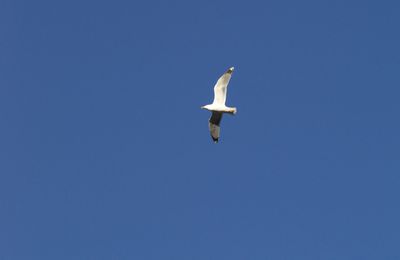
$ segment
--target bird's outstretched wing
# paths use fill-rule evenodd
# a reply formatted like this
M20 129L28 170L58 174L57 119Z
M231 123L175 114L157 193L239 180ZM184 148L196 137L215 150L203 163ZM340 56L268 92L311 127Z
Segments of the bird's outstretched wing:
M213 110L212 115L209 120L209 128L211 136L214 142L217 143L220 135L220 124L222 117L223 113L221 112L214 111Z
M231 75L234 69L234 67L232 67L226 71L218 80L214 88L214 99L213 104L225 105L227 92L227 87L231 78Z

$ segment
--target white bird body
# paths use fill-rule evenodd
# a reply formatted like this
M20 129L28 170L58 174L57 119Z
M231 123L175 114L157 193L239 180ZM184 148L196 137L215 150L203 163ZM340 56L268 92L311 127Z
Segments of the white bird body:
M236 114L237 110L235 107L228 107L224 105L216 104L213 103L213 104L206 105L201 108L211 111L215 111L227 113Z
M228 113L233 115L236 114L237 110L235 107L229 107L225 105L226 101L227 89L232 74L235 67L232 67L226 71L218 80L214 88L214 99L212 104L209 104L202 107L201 108L208 110L212 112L212 116L209 120L209 128L211 136L214 142L218 142L220 134L220 122L222 118L223 113Z

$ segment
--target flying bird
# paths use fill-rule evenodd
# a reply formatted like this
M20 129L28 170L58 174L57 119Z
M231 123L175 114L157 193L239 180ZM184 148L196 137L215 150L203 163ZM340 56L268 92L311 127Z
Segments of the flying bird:
M234 68L235 67L231 67L219 78L214 88L214 98L213 103L200 107L203 109L210 110L212 114L209 120L209 128L211 136L214 142L217 143L219 139L220 135L220 124L223 114L226 113L233 115L236 114L237 110L236 107L228 107L225 105L227 92L227 88L233 72Z

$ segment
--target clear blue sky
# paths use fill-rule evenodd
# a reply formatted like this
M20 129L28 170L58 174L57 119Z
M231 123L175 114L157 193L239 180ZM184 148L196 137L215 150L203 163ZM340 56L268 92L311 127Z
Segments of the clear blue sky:
M400 104L400 1L294 1L101 1L1 0L0 9L0 259L166 259L177 260L230 259L304 259L353 260L400 259ZM220 144L211 143L207 123L210 113L199 108L213 100L212 89L218 77L230 66L236 67L229 87L227 104L238 108L238 115L223 117Z

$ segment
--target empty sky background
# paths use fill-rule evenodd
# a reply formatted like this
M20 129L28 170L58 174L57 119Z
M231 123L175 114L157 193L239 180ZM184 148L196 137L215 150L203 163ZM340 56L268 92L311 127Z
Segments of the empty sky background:
M399 1L294 1L55 1L1 0L0 5L0 259L238 259L342 259L400 259L400 104L400 5ZM199 108L213 100L213 86L220 75L232 65L236 68L229 86L227 104L238 107L237 115L223 117L220 143L213 145L208 130L209 112Z

